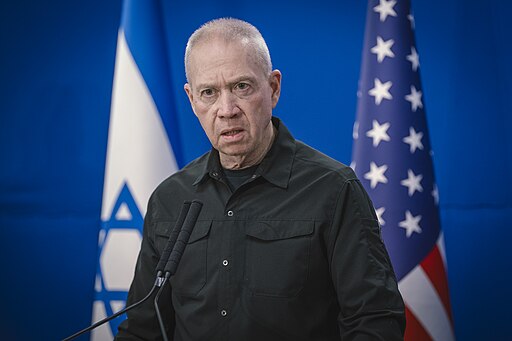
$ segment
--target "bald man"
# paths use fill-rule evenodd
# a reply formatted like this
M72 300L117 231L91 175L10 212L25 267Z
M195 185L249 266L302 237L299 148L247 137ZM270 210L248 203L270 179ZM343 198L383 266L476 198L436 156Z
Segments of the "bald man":
M405 327L404 306L387 252L382 242L377 218L371 201L351 169L294 139L286 127L273 113L280 97L282 76L279 70L273 70L267 45L258 30L250 24L236 19L217 19L204 24L189 39L185 55L187 82L184 87L194 112L212 145L213 149L161 183L151 197L145 219L143 240L134 278L129 294L128 305L144 297L153 286L156 266L184 201L198 198L204 205L178 268L159 300L166 331L172 340L231 340L236 341L319 340L402 340ZM115 340L162 340L152 301L129 312Z

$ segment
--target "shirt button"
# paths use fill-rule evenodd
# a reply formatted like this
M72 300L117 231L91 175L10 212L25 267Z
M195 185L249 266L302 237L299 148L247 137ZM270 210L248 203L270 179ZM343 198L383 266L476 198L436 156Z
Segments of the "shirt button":
M255 174L250 177L253 179L257 178L257 175Z
M234 213L232 212L234 211L229 210L227 213L228 216L231 217L232 217Z
M213 172L210 174L214 177L217 177L218 175L218 173L217 172Z
M227 266L229 264L228 260L223 260L222 263L223 266Z
M221 316L225 317L227 315L227 311L225 310L221 310L220 314L221 312Z

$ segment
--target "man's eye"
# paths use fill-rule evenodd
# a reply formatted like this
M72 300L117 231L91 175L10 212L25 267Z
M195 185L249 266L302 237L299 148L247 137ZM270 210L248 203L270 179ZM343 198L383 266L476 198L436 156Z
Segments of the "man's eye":
M210 97L214 95L214 90L212 89L205 89L201 91L201 96L208 97Z
M245 83L239 83L234 87L238 90L245 90L249 88L249 84Z

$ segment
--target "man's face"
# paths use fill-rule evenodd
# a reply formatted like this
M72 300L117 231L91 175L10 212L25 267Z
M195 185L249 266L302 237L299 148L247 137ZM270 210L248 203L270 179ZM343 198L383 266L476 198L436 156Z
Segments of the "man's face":
M275 70L270 75L266 75L261 67L241 43L226 43L220 39L204 43L195 47L190 56L189 69L189 83L185 84L185 90L191 103L192 107L212 145L220 152L221 161L232 158L240 158L247 160L260 157L262 147L265 151L272 137L272 127L271 120L272 110L279 100L281 75L279 71Z

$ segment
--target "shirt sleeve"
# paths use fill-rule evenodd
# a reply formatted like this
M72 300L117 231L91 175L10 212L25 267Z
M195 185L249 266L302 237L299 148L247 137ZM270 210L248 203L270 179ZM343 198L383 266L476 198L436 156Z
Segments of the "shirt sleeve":
M387 252L381 238L379 224L372 203L358 179L346 181L340 190L331 226L330 237L331 274L340 308L338 323L342 340L361 341L380 340L387 341L402 340L405 328L405 310L403 301L398 289L396 278Z
M140 300L148 294L153 286L156 276L155 269L160 257L160 253L156 250L154 240L154 226L151 221L151 203L144 222L143 238L140 252L137 260L134 278L129 290L127 302L127 306ZM122 322L119 327L114 341L139 341L162 340L162 336L156 315L154 304L155 293L150 298L139 306L127 312L127 319ZM171 302L171 290L168 282L163 290L159 299L159 306L168 337L172 340L174 331L174 312Z

